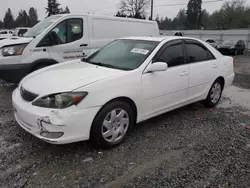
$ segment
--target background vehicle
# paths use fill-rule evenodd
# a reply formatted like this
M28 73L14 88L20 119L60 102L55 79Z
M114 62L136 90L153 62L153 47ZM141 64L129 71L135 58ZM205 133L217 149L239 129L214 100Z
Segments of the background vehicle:
M18 82L21 78L29 73L42 67L44 67L69 60L78 59L82 58L95 51L104 45L110 42L116 38L128 36L159 36L159 30L158 25L155 21L150 21L135 19L112 17L95 16L91 15L73 14L68 14L64 15L58 15L49 17L43 21L40 22L31 29L21 38L13 40L4 40L4 42L0 44L1 51L0 62L0 79L13 82Z
M215 40L208 38L203 38L202 40L206 42L212 46L215 47L217 46L217 44Z
M1 30L0 33L0 40L1 40L12 37L13 35L13 31L9 30Z
M143 121L166 112L197 101L204 101L205 106L214 107L219 101L223 89L231 84L234 78L233 58L224 56L210 45L197 39L182 37L166 37L162 38L148 37L132 37L116 40L89 56L84 61L76 60L66 63L45 68L30 74L22 80L12 97L15 110L15 117L20 126L30 133L43 140L52 143L61 144L91 139L96 145L103 147L110 147L120 144L125 138L129 129L137 122Z
M232 54L236 55L240 54L244 54L245 48L245 44L243 40L225 40L222 44L217 46L217 50L221 52L223 54Z
M22 36L31 28L27 27L19 27L15 29L13 33L13 36Z
M173 36L184 36L184 33L181 31L178 31L174 32Z

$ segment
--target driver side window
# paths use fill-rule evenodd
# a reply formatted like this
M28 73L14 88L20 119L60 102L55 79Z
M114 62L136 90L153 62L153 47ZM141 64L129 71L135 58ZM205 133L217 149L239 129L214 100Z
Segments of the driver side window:
M38 47L47 46L52 46L70 43L78 40L82 38L83 36L83 21L82 19L74 18L73 19L69 19L64 21L60 23L51 30L42 40L38 45Z

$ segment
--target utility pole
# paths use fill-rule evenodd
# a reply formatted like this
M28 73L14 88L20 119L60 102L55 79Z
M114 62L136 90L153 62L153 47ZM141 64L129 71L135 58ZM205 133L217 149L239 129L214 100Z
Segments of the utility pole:
M153 0L151 0L151 20L153 20Z

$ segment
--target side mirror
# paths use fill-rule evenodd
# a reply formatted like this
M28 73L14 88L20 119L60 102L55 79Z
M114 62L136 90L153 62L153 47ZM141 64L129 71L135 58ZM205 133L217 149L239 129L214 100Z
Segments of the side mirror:
M153 72L166 71L168 67L168 64L164 62L157 62L150 64L146 70L145 72L148 73Z

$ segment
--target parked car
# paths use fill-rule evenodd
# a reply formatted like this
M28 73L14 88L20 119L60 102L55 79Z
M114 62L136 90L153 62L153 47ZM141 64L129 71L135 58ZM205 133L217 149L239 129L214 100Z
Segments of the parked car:
M147 36L159 36L159 30L157 22L127 18L110 17L76 14L66 14L64 15L57 15L49 17L43 21L40 22L21 37L17 39L13 39L5 40L0 43L0 79L11 82L19 82L24 76L33 71L47 66L84 57L110 42L116 38L130 36L136 36L140 35Z
M245 48L245 44L243 40L224 40L222 44L217 46L217 50L221 52L221 53L226 55L227 54L234 54L232 55L244 54Z
M203 38L202 40L206 42L212 46L215 47L217 46L217 44L215 40L208 38Z
M110 147L120 144L125 138L129 130L134 124L188 104L203 100L206 106L213 107L219 102L223 89L231 84L234 78L233 58L224 56L211 46L203 41L197 39L182 37L130 37L116 40L82 60L75 60L45 68L32 73L24 78L14 92L12 98L16 120L23 129L44 141L55 144L62 144L86 140L90 140L98 146L103 147Z
M184 36L184 33L181 31L175 31L173 35L174 36Z
M19 27L15 29L13 33L13 36L18 36L22 37L27 31L31 29L32 28L26 27Z
M0 40L1 40L12 37L13 33L13 31L9 30L1 30L0 33Z

